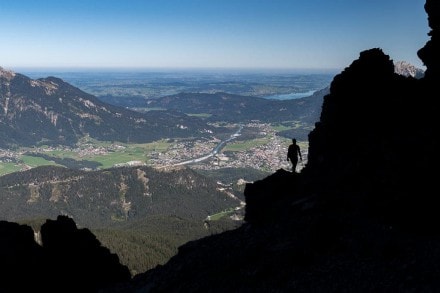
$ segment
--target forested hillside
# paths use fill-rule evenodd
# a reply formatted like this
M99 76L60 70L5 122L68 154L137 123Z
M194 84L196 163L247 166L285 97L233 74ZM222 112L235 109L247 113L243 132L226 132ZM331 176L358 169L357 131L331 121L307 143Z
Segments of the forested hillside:
M3 219L15 221L29 218L54 217L60 214L70 215L79 225L93 227L107 226L117 222L128 222L143 219L147 217L161 215L171 215L191 219L203 220L209 215L240 204L223 191L218 191L216 182L183 167L157 170L148 167L124 168L117 168L101 171L89 172L49 166L32 169L25 172L13 173L0 177L0 188L2 195L0 209Z
M10 174L0 177L0 220L14 221L32 225L36 230L47 219L54 219L60 214L69 216L81 227L86 227L92 230L105 245L120 256L122 263L128 266L133 274L144 271L164 262L177 252L177 247L188 241L236 227L240 222L227 217L221 220L206 222L207 216L240 206L240 201L229 196L235 191L231 189L226 190L215 181L184 167L157 170L147 167L128 167L89 172L58 167L48 166Z

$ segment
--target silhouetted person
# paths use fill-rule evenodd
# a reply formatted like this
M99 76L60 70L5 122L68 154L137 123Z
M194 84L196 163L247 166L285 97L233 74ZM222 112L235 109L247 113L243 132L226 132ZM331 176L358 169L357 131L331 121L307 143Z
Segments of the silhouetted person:
M298 161L298 158L300 158L302 162L302 156L300 151L300 147L296 144L296 139L292 139L292 144L288 147L287 160L288 162L289 160L292 164L292 171L295 172Z

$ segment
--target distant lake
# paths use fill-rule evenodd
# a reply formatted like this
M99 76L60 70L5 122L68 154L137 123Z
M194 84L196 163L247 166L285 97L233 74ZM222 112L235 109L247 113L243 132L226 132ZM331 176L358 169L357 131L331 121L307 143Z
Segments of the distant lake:
M282 100L286 100L302 98L307 97L312 95L317 91L315 90L310 90L310 91L299 93L282 94L269 96L264 97L264 98L269 99Z

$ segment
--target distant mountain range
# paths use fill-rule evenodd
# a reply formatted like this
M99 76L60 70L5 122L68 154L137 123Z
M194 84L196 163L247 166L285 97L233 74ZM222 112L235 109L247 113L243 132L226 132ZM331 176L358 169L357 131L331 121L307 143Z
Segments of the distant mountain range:
M161 108L178 111L190 114L206 114L206 119L210 121L245 122L256 120L263 122L277 122L299 120L303 122L312 123L316 122L319 118L322 103L324 95L328 93L328 88L315 92L312 96L303 98L288 100L273 100L262 98L221 93L208 94L202 93L183 93L147 101L148 107L155 108Z
M69 145L76 143L80 138L88 135L99 140L130 142L148 142L162 138L200 136L209 127L199 119L187 116L181 113L168 111L155 111L143 114L105 103L58 78L52 77L34 80L20 74L0 68L0 131L2 135L0 147L8 147L16 145L62 144Z
M87 136L104 141L137 142L149 142L163 138L174 138L199 137L222 130L213 128L208 122L230 122L237 123L253 121L259 121L267 123L289 121L299 121L313 125L319 118L324 95L328 93L328 89L319 90L309 97L290 100L271 100L262 98L222 93L207 94L201 93L183 93L147 101L147 107L161 110L141 113L103 102L94 96L86 93L56 77L51 77L34 80L24 75L0 68L0 129L2 136L0 147L5 148L17 146L48 145L73 145L81 138Z

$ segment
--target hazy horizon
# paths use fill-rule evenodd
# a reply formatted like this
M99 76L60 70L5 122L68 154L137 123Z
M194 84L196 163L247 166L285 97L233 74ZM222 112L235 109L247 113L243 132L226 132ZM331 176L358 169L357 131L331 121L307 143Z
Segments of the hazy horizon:
M339 72L340 68L256 68L241 68L227 67L223 68L219 67L142 67L66 67L17 67L11 68L0 66L5 69L13 71L17 73L30 72L38 73L39 72L62 72L66 73L70 72L75 73L119 73L117 72L124 73L170 73L174 72L181 73L187 72L194 73L210 73L247 74L245 73L254 74L300 74L335 74Z
M48 0L43 3L29 0L1 2L0 32L2 36L2 45L0 49L0 66L16 71L21 69L44 70L168 70L247 70L336 72L348 66L365 49L380 48L395 61L406 61L418 67L424 67L416 53L427 42L429 29L423 0L398 0L380 1L340 0L336 1L316 0L305 1L293 0L242 0L202 1L198 0L128 1L97 1L73 0L61 1Z

